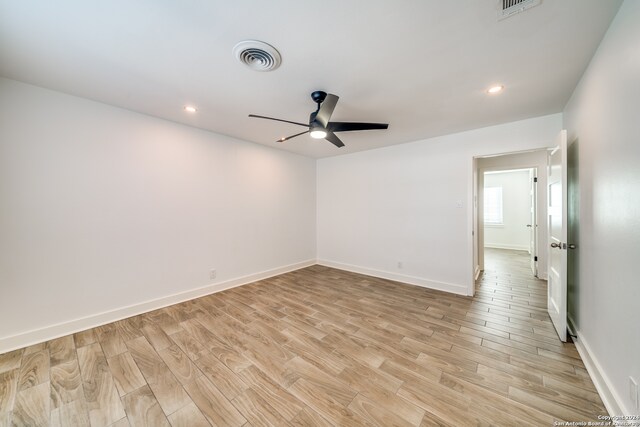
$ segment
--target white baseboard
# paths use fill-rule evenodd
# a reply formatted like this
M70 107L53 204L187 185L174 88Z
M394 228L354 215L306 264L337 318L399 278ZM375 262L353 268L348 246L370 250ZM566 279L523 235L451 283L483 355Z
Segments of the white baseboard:
M88 329L175 304L257 281L317 264L314 259L272 269L218 283L163 297L107 311L101 313L56 324L10 336L0 338L0 354Z
M529 252L529 246L515 245L491 243L486 243L485 241L484 246L484 247L488 248L503 249L512 250L525 251Z
M477 281L481 271L479 265L476 265L474 271L474 282Z
M628 408L626 408L623 401L613 387L612 384L601 365L591 350L583 335L580 331L576 329L573 319L569 315L568 320L568 327L572 334L577 336L574 340L576 347L585 366L603 402L606 409L610 416L615 416L628 415L634 413Z
M318 260L316 264L352 272L395 281L432 289L439 290L456 294L469 296L469 290L467 286L434 281L416 277L378 270L327 260Z

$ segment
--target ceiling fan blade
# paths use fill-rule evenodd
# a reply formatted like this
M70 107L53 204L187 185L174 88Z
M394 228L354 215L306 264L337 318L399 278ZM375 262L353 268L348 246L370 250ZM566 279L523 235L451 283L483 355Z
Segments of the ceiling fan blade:
M388 124L378 123L369 123L347 122L328 122L327 129L333 132L356 131L367 130L384 129L388 129Z
M335 95L331 94L327 94L325 100L323 101L319 110L317 113L315 120L319 122L324 127L326 127L338 101L339 97Z
M344 146L344 144L333 132L327 131L327 135L325 139L333 144L337 147L339 148Z
M309 130L303 132L279 139L277 142L284 142L288 140L304 134L309 132Z
M283 122L289 123L301 126L308 127L310 126L307 124L291 121L275 118L264 116L249 114L250 119L251 118L258 118Z

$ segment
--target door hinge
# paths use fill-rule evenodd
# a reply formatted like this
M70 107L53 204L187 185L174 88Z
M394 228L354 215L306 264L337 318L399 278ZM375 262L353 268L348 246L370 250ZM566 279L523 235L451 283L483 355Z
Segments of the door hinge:
M536 256L534 256L534 261L538 262L536 261L538 261L538 257Z
M538 182L538 178L536 177L534 177L533 180L534 183L537 183Z

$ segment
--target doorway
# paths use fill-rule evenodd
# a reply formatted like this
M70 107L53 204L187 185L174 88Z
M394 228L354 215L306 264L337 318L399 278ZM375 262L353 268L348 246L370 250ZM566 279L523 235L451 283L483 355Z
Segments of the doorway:
M516 169L486 170L483 173L483 202L484 252L496 255L504 251L504 255L512 252L515 258L528 259L529 268L533 276L538 277L537 218L536 211L537 189L537 168Z
M474 228L474 268L476 279L485 268L485 246L492 251L518 251L520 268L524 259L530 277L537 277L543 280L547 280L547 234L546 211L546 170L548 149L537 150L484 157L474 158L474 212L473 216ZM522 183L515 204L522 206L513 226L506 228L504 222L500 223L499 213L494 206L493 212L486 211L493 216L485 222L485 187L501 187L495 183L502 178L512 177L502 186L503 222L506 204L514 204L505 198L507 189L514 181L517 172L520 183ZM498 203L500 190L489 190L487 198L493 198L491 203ZM503 257L508 260L514 257ZM509 233L516 230L517 234Z

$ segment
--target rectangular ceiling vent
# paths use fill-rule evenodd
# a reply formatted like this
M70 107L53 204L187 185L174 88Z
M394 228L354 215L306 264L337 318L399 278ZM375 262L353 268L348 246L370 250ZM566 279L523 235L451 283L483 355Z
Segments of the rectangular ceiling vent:
M518 13L522 12L540 4L542 0L498 0L499 5L498 16L498 20L505 19Z

